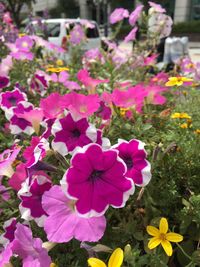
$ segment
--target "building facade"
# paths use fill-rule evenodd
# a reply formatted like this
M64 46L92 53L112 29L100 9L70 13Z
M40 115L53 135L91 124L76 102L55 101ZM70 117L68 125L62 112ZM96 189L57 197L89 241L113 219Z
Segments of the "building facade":
M200 19L200 0L163 0L159 1L167 10L167 12L173 19L175 23L181 22L185 21L196 20ZM109 0L75 0L76 4L77 2L78 11L74 12L76 17L98 20L97 10L98 2L104 3ZM46 9L50 10L56 7L58 2L57 0L36 0L36 2L33 6L33 14L36 15L42 16L43 11ZM119 2L125 8L133 9L134 5L136 5L141 1L137 0L126 0ZM99 21L102 21L101 16L102 18L102 10L100 10L100 17ZM64 13L59 15L64 17Z

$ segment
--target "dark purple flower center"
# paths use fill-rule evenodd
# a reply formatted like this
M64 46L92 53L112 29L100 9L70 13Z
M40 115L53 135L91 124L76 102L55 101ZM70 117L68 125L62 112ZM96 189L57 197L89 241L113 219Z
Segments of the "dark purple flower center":
M130 158L125 158L123 159L128 169L131 169L133 166L133 162L132 158L128 157Z
M80 137L81 134L79 130L77 129L75 129L72 131L73 137L77 138Z
M15 97L12 97L8 98L8 100L12 105L16 105L17 103L17 99Z
M89 179L91 182L95 182L97 180L101 179L101 177L104 172L104 171L97 170L93 170L93 171L90 176Z

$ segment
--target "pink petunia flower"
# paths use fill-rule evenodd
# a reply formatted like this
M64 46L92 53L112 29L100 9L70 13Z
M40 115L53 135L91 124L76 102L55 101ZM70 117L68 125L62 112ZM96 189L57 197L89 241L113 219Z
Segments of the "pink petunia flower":
M159 4L149 1L148 2L149 4L152 9L151 12L165 13L167 11L163 8L161 8L163 7Z
M103 151L100 145L94 144L90 144L77 150L74 154L71 160L71 166L64 175L61 181L61 185L64 191L70 199L75 199L75 208L80 216L85 217L102 216L110 206L117 208L123 207L131 194L134 192L134 185L131 179L124 177L127 171L125 163L119 158L116 150L109 150Z
M86 40L86 38L85 33L82 26L78 24L76 25L75 25L73 29L70 32L70 36L69 40L72 45L74 45L74 46L79 44L85 40Z
M43 226L44 220L46 217L46 212L43 210L41 202L42 195L51 188L51 182L49 178L46 174L42 172L41 175L39 171L39 174L34 174L31 178L31 183L29 178L26 179L18 193L19 198L21 199L21 203L19 207L20 213L21 211L22 218L28 221L34 219L39 226Z
M52 81L54 82L58 82L64 84L69 78L69 73L66 71L61 71L59 74L53 73L51 76Z
M69 112L66 117L55 121L55 122L52 127L52 133L55 137L52 144L53 149L57 151L64 156L68 154L69 153L73 153L76 148L78 147L82 147L92 142L96 142L97 138L97 131L95 127L91 124L89 124L86 118L83 118L79 120L74 120L71 114Z
M47 97L45 98L40 100L40 107L43 111L45 117L49 119L51 119L58 118L62 113L63 115L64 107L62 105L63 97L58 93L52 93Z
M27 110L26 112L26 110L22 113L18 112L17 116L19 117L17 118L23 119L30 123L32 126L36 134L39 134L40 128L40 124L42 121L44 117L43 110L39 108L33 108L35 109Z
M11 108L11 107L15 107L17 106L19 102L23 101L27 101L27 97L25 93L21 92L18 88L15 88L15 89L11 91L7 91L0 94L0 103L1 109L5 110Z
M26 226L18 223L15 231L14 234L14 240L10 243L7 246L1 255L0 260L0 266L7 266L4 264L8 264L11 257L14 256L18 256L22 259L24 267L36 266L41 267L45 267L50 266L51 260L51 259L48 255L47 250L42 247L42 240L39 238L33 238L32 233L30 228Z
M49 191L45 192L42 198L42 205L48 216L45 221L44 226L45 231L47 235L49 241L61 243L70 241L73 237L80 241L97 242L103 235L105 230L106 224L106 220L104 216L98 217L89 218L85 218L79 217L74 208L74 202L67 197L63 192L60 186L55 185Z
M84 118L88 117L98 110L98 109L100 105L100 100L98 95L97 94L87 95L80 94L73 92L70 93L63 96L63 107L67 108L73 115L73 117L77 119Z
M8 149L4 151L4 152L0 154L0 175L4 175L8 177L11 177L13 175L14 171L12 167L12 165L16 158L21 148L16 146L11 149Z
M8 182L11 187L17 191L19 191L21 187L21 185L26 179L27 178L26 165L25 163L19 163L21 164L17 165L15 173L12 175Z
M132 26L134 26L140 16L141 13L143 9L144 5L138 5L132 13L130 14L129 19L129 24Z
M129 33L125 38L124 41L127 42L135 40L136 36L136 35L138 28L136 25Z
M94 79L90 76L88 71L86 69L82 69L78 72L77 76L78 80L88 89L89 93L90 93L94 94L96 91L96 86L99 84L103 83L107 83L110 81L106 79L107 80Z
M109 18L110 23L113 24L114 24L124 19L124 18L128 18L129 17L129 13L127 9L121 8L116 8L111 14Z
M151 166L149 162L146 159L147 154L144 148L144 143L138 140L134 139L130 140L132 141L119 140L117 145L113 146L113 148L117 149L119 152L119 156L125 163L127 167L127 171L125 175L127 177L131 178L135 184L140 186L144 186L148 184L151 178Z
M32 39L28 36L27 35L19 38L18 37L15 43L17 48L21 51L29 52L32 47L33 47L34 43Z
M31 52L23 51L18 50L20 51L12 52L9 54L14 58L18 60L31 60L29 61L33 60L34 56L35 55Z
M39 93L40 94L43 96L46 92L46 88L47 89L49 85L48 80L48 76L44 74L40 73L41 74L36 73L35 74L29 81L31 92L33 92L33 94Z
M3 58L0 64L0 72L2 76L8 76L8 74L10 70L12 67L13 63L11 55L8 55L4 58Z

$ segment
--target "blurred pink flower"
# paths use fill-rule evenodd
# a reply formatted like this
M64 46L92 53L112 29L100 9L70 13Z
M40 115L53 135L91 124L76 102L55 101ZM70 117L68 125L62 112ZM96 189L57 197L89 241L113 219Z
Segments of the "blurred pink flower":
M127 9L121 8L116 8L111 14L109 20L111 24L114 24L124 19L124 18L128 18L129 17L129 13Z
M129 19L129 24L132 26L134 26L136 22L140 16L141 13L143 9L144 5L140 5L138 6L137 6L135 10L130 14Z
M136 31L137 33L138 28L136 25L129 33L125 38L124 41L127 42L135 40L136 36Z

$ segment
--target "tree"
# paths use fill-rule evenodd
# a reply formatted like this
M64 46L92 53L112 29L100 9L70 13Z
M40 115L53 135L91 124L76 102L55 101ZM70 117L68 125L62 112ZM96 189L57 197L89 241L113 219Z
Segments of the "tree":
M31 8L31 4L36 2L34 1L36 0L5 0L2 2L4 2L6 6L8 11L11 13L13 20L17 26L18 27L20 27L21 23L20 14L23 6L26 5L30 8Z

